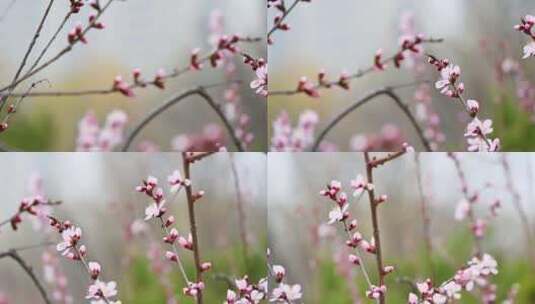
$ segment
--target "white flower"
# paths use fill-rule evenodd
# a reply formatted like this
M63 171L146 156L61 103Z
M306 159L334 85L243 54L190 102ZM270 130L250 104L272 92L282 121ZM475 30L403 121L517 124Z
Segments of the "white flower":
M285 300L292 301L300 299L302 296L301 290L301 286L298 284L292 285L284 284L280 284L279 286L272 291L272 295L271 302L275 302L279 300Z
M493 132L492 124L492 120L488 119L484 120L483 122L481 121L476 117L467 125L467 129L465 135L467 137L472 136L487 135Z
M74 227L74 226L64 230L62 233L63 242L59 243L56 247L57 251L61 251L63 256L69 253L70 249L71 248L80 240L82 233L81 229L78 227Z
M250 84L251 89L256 89L256 93L265 97L266 96L268 95L267 87L268 83L268 69L267 64L266 64L256 69L256 75L257 79L253 80Z
M108 283L100 281L101 280L96 280L93 284L89 286L88 291L88 295L87 293L86 299L92 299L99 300L104 298L107 299L111 298L117 295L116 284L117 286L116 282L112 281L108 282Z
M354 189L353 196L357 196L359 195L365 190L371 191L374 187L374 185L370 183L367 183L363 176L360 174L353 180L351 180L351 187Z
M168 181L171 186L170 192L175 193L179 192L183 186L189 186L191 182L187 179L183 179L181 175L180 171L176 170L168 177Z
M461 221L466 218L467 215L470 210L470 206L468 201L466 199L462 199L457 205L455 212L455 219L459 221Z
M338 206L334 207L329 213L329 219L328 224L332 224L343 219L345 211L346 211L349 205L350 204L345 204L343 208L341 208Z
M532 43L527 44L523 49L524 54L523 59L526 59L530 57L535 57L535 42L530 42Z
M145 221L149 220L152 218L156 218L160 216L162 211L163 206L165 205L165 201L162 201L162 202L158 204L156 203L151 203L145 210Z
M99 263L95 262L89 262L88 265L89 271L92 278L93 279L99 278L98 277L101 271L101 267Z
M453 299L460 299L461 297L460 292L462 287L457 283L454 281L450 281L445 285L441 288L446 292L447 297Z

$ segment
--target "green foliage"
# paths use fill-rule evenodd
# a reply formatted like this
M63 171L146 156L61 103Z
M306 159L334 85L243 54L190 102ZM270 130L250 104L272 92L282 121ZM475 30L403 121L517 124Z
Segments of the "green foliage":
M531 119L529 114L521 108L516 99L505 98L496 108L494 120L496 136L500 138L502 146L501 151L533 151L535 148L535 124Z
M41 113L37 115L24 115L18 114L11 117L14 119L10 122L14 127L8 129L0 136L0 140L4 142L9 146L26 151L44 151L49 150L52 144L52 136L57 133L53 130L54 126L51 114Z
M218 250L207 254L202 260L213 262L213 269L204 274L204 280L207 287L203 293L204 297L205 303L222 303L225 298L227 290L229 286L227 281L222 278L233 279L248 274L251 279L255 281L266 276L266 266L264 252L255 251L251 249L246 263L244 262L242 251L240 246L232 246L225 250ZM121 284L119 290L124 303L142 304L143 303L166 303L165 291L161 284L159 279L150 268L150 263L144 256L139 256L133 261L128 273L125 274L124 280ZM178 271L172 271L169 275L170 280L175 288L175 293L180 303L189 304L195 304L192 298L182 295L182 288L184 284L183 280ZM189 275L190 279L194 278L195 270L189 253L185 253L183 260L185 270Z
M432 271L436 277L435 282L438 284L454 276L457 269L463 265L471 258L472 240L470 234L462 233L463 227L459 227L441 250L435 249L432 258L433 271L428 266L425 248L415 248L414 253L407 257L402 257L387 260L389 265L395 265L396 270L385 278L388 287L387 298L387 303L406 303L408 295L413 289L408 282L419 282L431 277ZM535 303L535 265L527 263L526 259L521 255L499 254L490 252L497 260L499 273L490 281L497 286L498 304L506 299L509 291L515 284L519 284L520 288L516 303ZM347 282L337 273L335 263L328 258L320 260L314 282L315 286L308 288L313 290L305 290L305 303L319 303L352 304L352 300ZM357 276L353 283L359 290L360 298L364 300L363 303L373 303L365 298L366 284L358 268L356 268ZM463 291L461 303L474 304L480 303L478 292L472 293ZM376 270L373 257L368 256L366 260L367 269L371 276L372 282L376 282ZM515 254L521 253L520 248Z

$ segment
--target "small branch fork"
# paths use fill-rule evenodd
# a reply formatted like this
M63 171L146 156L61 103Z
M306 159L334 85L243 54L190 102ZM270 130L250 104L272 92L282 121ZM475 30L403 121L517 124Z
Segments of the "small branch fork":
M348 115L370 101L376 98L384 95L392 99L395 103L403 112L407 117L414 128L422 144L427 152L432 151L431 145L425 136L423 130L418 124L416 119L412 114L409 108L394 91L397 89L408 85L403 85L401 86L395 86L382 88L369 93L355 102L347 108L335 116L322 131L316 139L311 149L314 152L318 150L320 144L330 131L332 129L342 120Z
M17 249L11 249L7 251L0 253L0 259L5 258L10 258L14 260L26 273L30 278L35 286L38 290L42 298L44 303L48 304L52 304L43 285L39 280L35 274L32 267L28 264L25 261L19 254Z
M243 152L244 150L241 142L236 135L233 127L229 120L228 120L220 107L207 92L206 89L226 84L218 84L207 86L201 86L181 93L173 97L158 107L154 109L136 126L128 136L121 150L123 152L128 151L133 141L140 132L153 120L172 106L189 97L197 95L207 102L211 108L215 111L224 124L234 145L239 152Z

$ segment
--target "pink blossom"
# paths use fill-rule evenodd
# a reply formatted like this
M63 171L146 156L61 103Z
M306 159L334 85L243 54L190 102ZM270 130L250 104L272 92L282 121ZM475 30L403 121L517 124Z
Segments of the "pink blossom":
M267 64L264 65L256 69L256 75L257 79L253 80L250 84L251 88L256 90L256 93L262 96L267 97L268 93L268 69Z
M523 50L524 54L523 59L526 59L530 57L535 57L535 42L532 42L524 46Z
M170 191L173 193L176 193L180 191L183 186L188 186L192 183L187 179L182 178L180 171L176 170L168 177L168 181L171 186L172 186Z
M107 299L107 300L116 296L117 294L116 286L116 282L112 281L108 282L108 283L98 280L96 280L93 284L89 286L88 291L88 295L87 293L86 299L92 299L96 300Z
M174 252L169 251L168 250L165 254L166 259L173 262L178 262L179 258Z
M92 279L95 280L97 279L101 271L101 267L99 263L95 262L89 262L88 265L89 271Z
M301 289L301 285L297 284L293 285L284 284L280 284L279 286L273 289L272 293L272 297L270 301L277 301L282 300L293 301L301 299L302 295Z
M164 201L159 204L157 203L151 203L145 210L145 221L155 218L161 217L165 211L164 204L165 206L165 201Z
M56 247L57 251L61 251L63 256L67 255L70 251L70 249L74 247L78 242L81 238L82 232L80 228L78 227L73 226L66 229L62 232L62 236L63 242L59 243Z

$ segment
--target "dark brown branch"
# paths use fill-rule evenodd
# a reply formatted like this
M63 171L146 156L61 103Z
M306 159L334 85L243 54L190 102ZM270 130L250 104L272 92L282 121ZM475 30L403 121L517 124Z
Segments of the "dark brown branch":
M216 113L225 125L230 137L239 152L243 152L244 150L242 146L241 141L237 138L233 127L224 114L219 106L205 90L212 87L219 86L222 84L215 84L217 85L203 86L183 92L172 98L150 112L132 131L127 138L124 145L120 151L125 152L128 150L136 136L153 120L172 106L191 96L198 95L204 99Z
M32 267L25 262L23 258L19 255L17 251L13 249L7 251L0 254L0 259L5 258L10 258L17 262L19 266L23 268L23 269L30 278L38 290L42 298L44 303L48 304L52 303L49 298L45 289L42 284L34 273Z
M375 197L375 190L373 187L371 190L367 191L369 199L371 212L373 230L373 234L375 242L376 250L375 254L376 256L376 261L379 280L378 286L384 286L385 276L384 268L383 266L382 251L379 226L378 207L378 203ZM364 152L365 162L366 164L367 182L372 184L374 183L373 176L373 171L374 167L371 160L368 152ZM379 302L381 304L385 304L385 296L382 292L380 295Z
M203 271L201 265L200 251L199 247L197 229L195 214L195 198L194 198L191 184L187 184L185 188L187 197L188 213L189 220L190 226L190 231L192 236L194 260L195 264L196 274L196 281L201 283L202 279L202 275ZM191 181L191 165L192 163L189 157L187 152L183 152L182 155L183 160L184 178ZM197 304L203 304L203 294L200 288L196 297L197 300Z
M426 151L432 151L430 144L426 138L422 129L418 124L415 117L411 113L409 108L406 104L402 102L399 96L393 91L398 87L388 87L371 92L351 105L333 118L327 125L319 135L313 145L311 150L315 152L318 150L319 146L328 133L332 129L349 114L375 98L384 95L389 96L407 117L414 128Z

